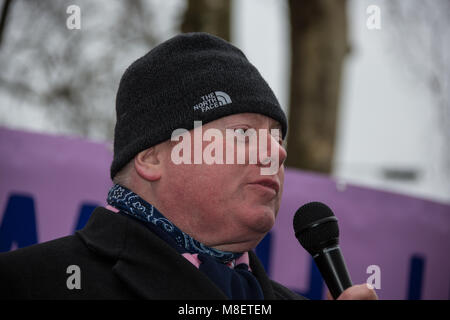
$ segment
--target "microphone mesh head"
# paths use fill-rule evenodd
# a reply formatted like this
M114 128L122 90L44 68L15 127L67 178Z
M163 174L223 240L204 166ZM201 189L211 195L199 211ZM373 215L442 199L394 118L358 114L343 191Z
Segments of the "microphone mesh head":
M312 255L314 255L321 250L332 245L338 245L339 229L334 214L330 208L324 204L319 202L311 202L304 205L298 209L294 216L293 225L296 237L302 246Z

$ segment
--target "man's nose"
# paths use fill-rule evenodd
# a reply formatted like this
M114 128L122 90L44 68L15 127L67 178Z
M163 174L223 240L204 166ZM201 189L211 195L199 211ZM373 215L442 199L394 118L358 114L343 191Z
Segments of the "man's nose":
M279 166L280 167L282 166L287 157L287 152L285 148L284 149L283 144L282 140L281 142L277 139L273 137L272 136L273 143L275 143L277 147L277 151L275 152L278 152Z
M280 130L276 129L277 130L274 135L269 129L266 135L260 135L260 139L266 139L266 150L259 149L261 155L261 153L261 151L266 151L262 153L263 154L268 156L264 159L261 159L261 157L258 157L258 164L262 166L266 167L270 166L273 161L278 161L278 167L281 167L286 159L287 155L287 152L283 146L280 142L278 137L282 137L281 136Z
M287 157L287 152L283 145L281 144L283 143L279 144L280 152L279 150L280 154L279 159L280 163L279 166L281 167L284 163Z

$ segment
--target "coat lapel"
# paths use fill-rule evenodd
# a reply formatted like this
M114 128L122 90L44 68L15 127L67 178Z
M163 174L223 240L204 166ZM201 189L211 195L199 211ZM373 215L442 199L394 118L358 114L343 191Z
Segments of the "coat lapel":
M205 275L197 269L193 265L157 236L148 230L144 225L137 221L112 212L104 208L97 208L92 214L85 228L77 232L89 248L99 254L113 257L116 261L112 269L114 273L127 287L141 298L148 299L169 299L173 300L198 299L210 299L219 300L227 298L225 294Z
M262 264L253 251L249 251L250 267L253 275L257 278L260 285L262 289L265 300L272 300L276 299L271 281L266 273Z

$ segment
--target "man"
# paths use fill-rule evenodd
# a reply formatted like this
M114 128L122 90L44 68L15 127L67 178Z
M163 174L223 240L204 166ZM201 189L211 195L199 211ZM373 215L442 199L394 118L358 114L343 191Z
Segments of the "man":
M3 298L72 299L301 299L304 298L268 278L258 259L252 251L272 227L279 209L283 185L286 153L282 143L287 131L286 117L270 88L240 50L221 39L204 33L191 33L177 36L163 43L135 62L124 73L118 90L116 104L117 119L114 142L114 158L111 167L111 177L115 184L108 193L108 207L94 210L85 228L70 236L0 255L0 272L1 294ZM363 284L347 289L341 298L371 299L377 296ZM78 273L78 277L70 276L71 272Z

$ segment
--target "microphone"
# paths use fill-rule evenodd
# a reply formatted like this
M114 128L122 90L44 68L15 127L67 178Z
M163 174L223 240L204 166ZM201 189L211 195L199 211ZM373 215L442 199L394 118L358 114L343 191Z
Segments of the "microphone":
M337 219L331 209L323 203L317 202L310 202L299 208L295 214L293 224L295 235L302 246L313 258L334 300L346 289L353 285L348 272L339 245L339 231Z

